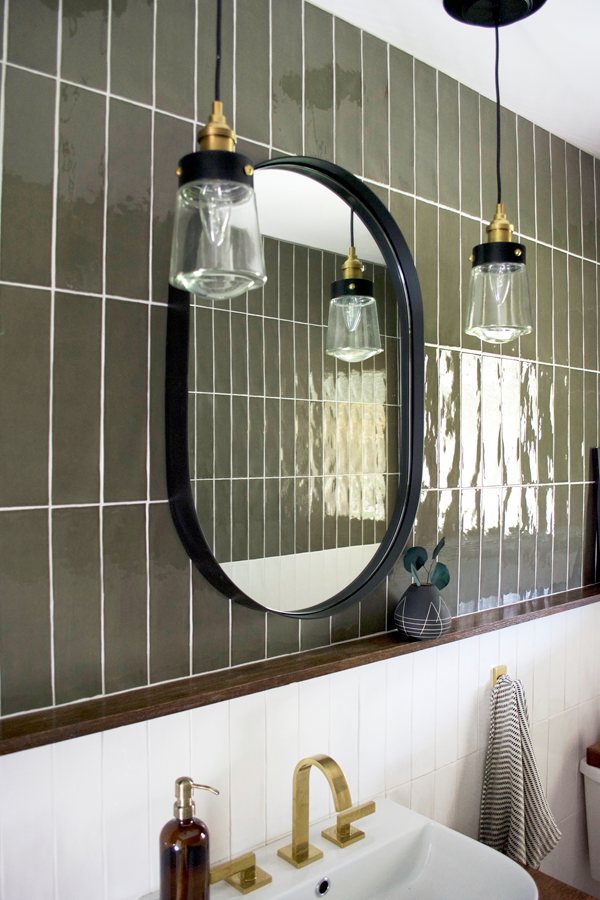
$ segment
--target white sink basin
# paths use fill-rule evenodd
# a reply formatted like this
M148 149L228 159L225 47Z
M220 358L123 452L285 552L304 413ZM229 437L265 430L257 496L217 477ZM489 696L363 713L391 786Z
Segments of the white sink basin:
M316 890L324 878L330 882L326 900L537 900L538 892L535 883L525 870L501 854L475 841L388 800L377 800L377 812L357 823L366 835L364 839L342 850L321 837L322 828L335 824L335 817L310 828L310 843L323 850L323 858L301 869L296 869L277 856L277 849L290 841L283 838L256 851L257 864L272 875L273 882L253 893L257 900L310 900L324 895ZM211 900L235 900L241 896L232 886L222 882L211 886Z

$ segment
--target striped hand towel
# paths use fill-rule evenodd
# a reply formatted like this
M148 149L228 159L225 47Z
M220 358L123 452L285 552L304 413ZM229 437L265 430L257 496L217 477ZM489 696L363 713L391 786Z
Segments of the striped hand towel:
M530 734L530 726L523 686L520 680L504 675L499 678L493 691L491 705L491 723L484 775L479 840L516 861L537 868L545 856L556 846L561 836L549 806L540 780Z

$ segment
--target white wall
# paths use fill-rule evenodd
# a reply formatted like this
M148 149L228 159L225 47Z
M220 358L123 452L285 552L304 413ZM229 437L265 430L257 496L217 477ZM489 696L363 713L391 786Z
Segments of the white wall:
M600 898L600 883L589 879L582 784L577 766L586 746L600 738L600 659L596 651L600 638L600 603L458 642L219 704L0 758L0 836L1 898L7 900L134 900L158 887L158 833L172 812L174 778L186 774L220 789L220 797L199 793L196 812L210 825L212 863L282 837L291 829L291 776L298 759L317 752L329 753L340 763L348 779L354 802L385 795L475 838L489 718L492 666L502 663L525 683L539 768L564 839L543 865L543 870ZM311 820L324 818L333 812L323 777L311 775Z

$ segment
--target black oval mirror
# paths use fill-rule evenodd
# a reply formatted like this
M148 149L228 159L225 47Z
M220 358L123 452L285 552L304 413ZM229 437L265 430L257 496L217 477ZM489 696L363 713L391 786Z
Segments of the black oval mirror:
M331 615L366 597L385 578L404 547L414 521L421 487L423 438L424 358L422 300L414 263L400 229L377 196L361 180L329 162L303 157L282 157L259 164L254 178L269 281L265 287L223 305L170 288L167 332L166 441L169 502L175 526L192 561L211 584L229 598L250 607L307 619ZM342 278L341 265L348 254L351 210L354 214L356 254L365 262L364 277L373 281L383 352L362 362L337 360L325 351L332 282Z

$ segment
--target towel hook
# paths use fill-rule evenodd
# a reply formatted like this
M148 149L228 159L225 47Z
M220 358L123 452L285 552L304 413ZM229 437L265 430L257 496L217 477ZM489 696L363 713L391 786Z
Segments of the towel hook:
M503 675L507 674L507 665L501 665L493 668L492 673L492 687L495 688L498 678Z

